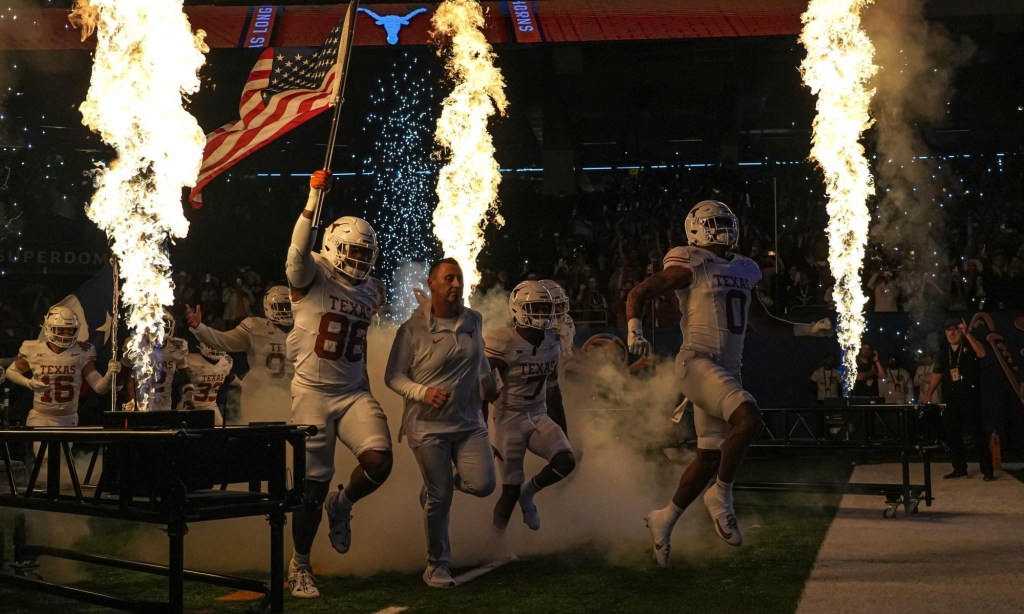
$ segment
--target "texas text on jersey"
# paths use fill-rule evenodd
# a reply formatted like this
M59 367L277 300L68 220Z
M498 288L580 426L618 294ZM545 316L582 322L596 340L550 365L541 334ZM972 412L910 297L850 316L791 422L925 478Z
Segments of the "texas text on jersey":
M190 353L187 357L187 363L190 371L191 381L195 388L193 399L195 409L209 409L218 410L217 399L218 393L230 374L233 364L231 357L225 355L220 357L216 362L212 363L200 354Z
M365 374L366 362L366 335L373 317L387 299L384 284L374 277L366 277L362 283L354 285L338 273L328 261L318 254L313 254L317 267L316 276L312 285L301 299L293 300L294 326L287 340L289 354L294 358L294 383L302 387L337 393L369 389Z
M29 340L22 343L18 357L29 363L34 378L48 385L47 389L35 392L33 396L33 409L47 415L68 415L78 412L78 402L83 383L84 369L87 364L96 360L96 350L91 344L83 342L76 343L69 348L59 353L52 351L45 340Z
M712 355L724 363L738 364L741 360L748 314L755 286L762 276L754 261L732 252L725 257L720 257L705 249L694 246L681 246L670 249L663 261L664 267L685 266L693 270L693 281L689 287L675 291L681 312L680 327L683 337L683 348Z
M536 348L510 327L488 331L485 335L485 351L488 358L503 361L507 366L499 398L494 403L496 410L519 411L534 413L545 412L545 383L556 371L562 347L558 336L553 329L545 329L543 341Z

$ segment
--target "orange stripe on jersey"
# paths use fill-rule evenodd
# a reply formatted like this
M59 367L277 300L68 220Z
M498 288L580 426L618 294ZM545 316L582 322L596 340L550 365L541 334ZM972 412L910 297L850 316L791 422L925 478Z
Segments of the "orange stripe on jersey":
M499 357L499 358L504 356L503 352L502 352L485 347L485 352L488 356Z

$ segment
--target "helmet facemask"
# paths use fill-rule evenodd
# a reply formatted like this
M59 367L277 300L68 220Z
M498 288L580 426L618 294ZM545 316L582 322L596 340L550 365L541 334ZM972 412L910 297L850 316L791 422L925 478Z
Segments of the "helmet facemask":
M371 271L377 257L377 249L351 243L340 243L335 250L335 267L344 274L358 280L365 279Z
M264 316L273 323L288 327L294 325L294 318L288 289L283 286L276 286L267 291L264 297Z
M78 340L79 324L77 316L69 309L65 307L55 307L48 312L44 319L44 335L47 341L53 345L62 349L71 348Z

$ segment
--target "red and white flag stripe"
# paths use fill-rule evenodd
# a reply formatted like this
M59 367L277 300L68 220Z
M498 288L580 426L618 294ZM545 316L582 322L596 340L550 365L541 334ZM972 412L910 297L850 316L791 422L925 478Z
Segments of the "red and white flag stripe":
M329 72L317 89L291 89L274 94L265 105L260 94L268 87L275 50L270 48L263 52L250 74L244 87L239 106L239 120L224 125L208 134L202 165L196 185L190 193L189 200L194 208L202 207L201 191L210 181L248 155L261 148L285 133L330 108L334 82L338 75L337 66Z

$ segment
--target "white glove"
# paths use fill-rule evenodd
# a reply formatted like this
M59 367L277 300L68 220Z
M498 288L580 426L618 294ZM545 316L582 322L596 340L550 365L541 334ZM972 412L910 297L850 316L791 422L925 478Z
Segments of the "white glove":
M650 343L643 337L641 320L638 318L632 318L628 321L627 328L627 346L630 353L639 356L645 356L648 352L650 348Z
M41 381L37 378L33 378L28 381L28 388L34 392L42 392L50 389L50 385Z
M111 360L108 364L107 374L116 374L121 372L122 368L120 361L116 360Z
M832 328L832 321L828 318L823 318L811 324L795 323L793 331L795 336L830 337L834 335Z

